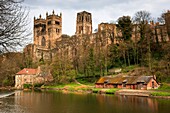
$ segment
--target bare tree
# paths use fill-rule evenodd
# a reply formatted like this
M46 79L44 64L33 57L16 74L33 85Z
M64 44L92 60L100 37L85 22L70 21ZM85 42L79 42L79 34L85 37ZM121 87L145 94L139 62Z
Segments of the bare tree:
M139 29L140 37L140 41L143 41L145 37L146 31L146 30L148 23L151 19L151 14L149 12L145 11L139 11L137 12L136 12L134 17L134 21L137 25Z
M159 15L161 16L157 18L157 21L162 24L165 24L165 15L166 11L163 11L161 15Z
M0 53L7 52L5 51L15 50L18 46L22 46L26 39L30 34L29 30L27 29L28 23L27 19L28 15L28 11L26 11L26 7L25 9L22 5L23 0L1 0L0 3Z

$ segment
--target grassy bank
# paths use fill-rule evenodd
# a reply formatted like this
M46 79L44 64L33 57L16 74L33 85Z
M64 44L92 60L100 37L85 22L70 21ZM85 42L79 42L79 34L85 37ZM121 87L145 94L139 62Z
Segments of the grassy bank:
M170 84L164 83L160 86L160 87L152 92L151 93L152 96L170 96Z
M73 83L71 84L64 84L52 86L42 86L41 88L47 89L62 90L66 91L79 92L89 92L90 91L92 93L107 94L113 94L117 91L121 89L111 88L112 89L99 88L95 88L94 85L84 85Z
M104 88L95 88L93 84L85 85L75 83L71 83L69 84L62 84L50 86L42 86L41 88L52 90L64 91L73 92L89 93L107 94L115 94L116 91L122 90L123 89L112 88L108 89ZM158 89L149 91L150 94L149 95L157 97L155 96L161 96L165 97L170 96L170 86L168 84L164 84ZM134 92L137 91L137 93L139 93L138 91L139 90L134 90ZM129 93L133 93L133 92L129 92Z
M117 91L121 89L119 89L113 88L109 89L95 88L92 89L93 93L98 93L109 94L113 94Z
M152 92L151 95L154 96L170 96L170 92Z

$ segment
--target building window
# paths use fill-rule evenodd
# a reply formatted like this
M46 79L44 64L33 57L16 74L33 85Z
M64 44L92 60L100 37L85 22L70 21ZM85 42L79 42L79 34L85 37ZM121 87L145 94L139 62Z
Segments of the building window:
M79 33L80 35L83 31L83 27L81 26L79 26Z
M83 22L84 18L82 15L82 20Z
M55 20L55 24L60 25L60 22L56 21Z
M152 88L154 88L154 81L152 81Z
M50 27L48 30L48 36L50 34L52 30L51 29Z
M44 46L46 46L46 41L44 37L43 37L41 41L41 45Z
M51 21L48 21L48 25L51 25Z
M60 31L60 29L56 29L56 33L59 33Z

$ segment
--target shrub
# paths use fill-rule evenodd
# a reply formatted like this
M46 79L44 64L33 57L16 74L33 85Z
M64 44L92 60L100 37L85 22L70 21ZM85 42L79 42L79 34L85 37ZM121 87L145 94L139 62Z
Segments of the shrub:
M9 82L9 80L7 79L5 79L2 81L3 85L4 86L8 86Z
M33 85L35 86L33 87L40 87L44 84L42 83L38 83Z
M27 89L32 88L32 84L24 84L24 86L23 84L24 88L25 88Z

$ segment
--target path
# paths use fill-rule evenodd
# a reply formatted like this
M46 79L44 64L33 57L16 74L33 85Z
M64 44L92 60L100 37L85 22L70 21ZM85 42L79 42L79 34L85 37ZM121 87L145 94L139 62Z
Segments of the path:
M114 94L119 95L123 95L132 96L136 96L149 97L150 96L152 91L144 90L135 90L127 89L123 89L118 91Z

